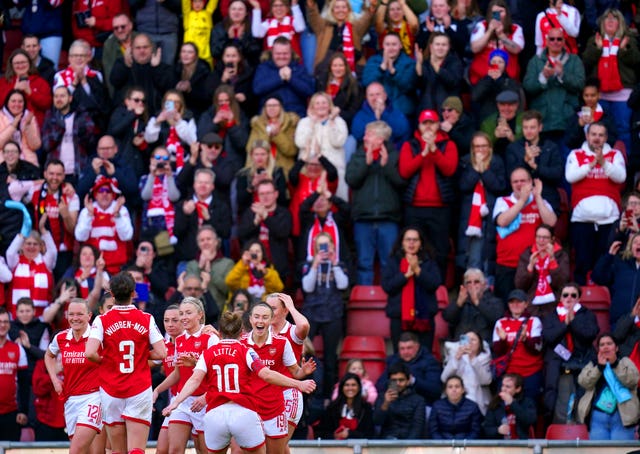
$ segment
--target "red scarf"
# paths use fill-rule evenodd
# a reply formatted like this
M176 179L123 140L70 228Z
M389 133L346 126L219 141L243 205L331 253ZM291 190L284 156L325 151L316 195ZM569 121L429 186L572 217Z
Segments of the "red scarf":
M293 41L294 36L296 36L296 32L293 26L293 15L287 15L279 21L274 18L269 18L266 20L267 24L267 32L265 38L265 44L267 49L271 49L276 38L282 36L286 37L289 41Z
M538 279L536 287L535 295L531 303L535 305L549 303L555 301L555 296L551 284L550 270L556 269L559 266L553 256L549 255L542 257L539 255L534 267L538 274ZM532 254L538 251L536 243L531 248L531 252ZM554 244L554 253L559 247Z
M604 111L603 110L602 106L598 103L596 107L592 112L593 121L596 122L600 121L600 120L603 116Z
M353 40L353 30L351 22L345 22L343 29L342 36L342 49L350 68L352 73L355 74L356 70L355 65L355 50Z
M95 279L96 275L96 271L97 271L95 267L92 267L90 275L86 278L81 280L83 273L82 269L78 268L74 275L75 280L79 283L80 287L80 296L84 299L88 298L90 292L88 279Z
M335 98L340 89L342 83L342 79L338 79L332 78L330 82L328 83L326 92L330 95L332 99L336 99Z
M565 323L566 318L568 311L561 302L556 306L556 312L559 319L561 323ZM568 330L565 336L566 342L566 346L569 351L572 352L574 351L574 342L571 334ZM573 310L575 314L580 310L581 306L579 303L575 303Z
M75 79L75 72L69 65L67 68L60 72L60 77L63 82L65 87L70 87ZM92 77L97 77L97 72L93 70L86 66L85 71L85 75L87 78Z
M204 218L202 214L203 211L208 211L209 205L209 203L202 201L196 200L196 210L198 218L198 225L201 227L204 221Z
M165 145L170 155L175 156L176 162L176 173L180 172L184 165L184 149L177 133L175 126L170 126L169 133Z
M313 225L309 232L307 243L307 260L312 260L315 252L313 248L316 236L322 232L328 233L331 237L335 246L335 252L337 260L339 261L339 252L340 248L339 241L340 240L338 227L334 220L331 212L329 212L323 225L320 222L318 216L315 216L314 224Z
M401 296L401 324L402 330L410 330L422 332L428 332L431 328L431 324L429 319L423 318L417 318L416 301L415 277L411 276L407 280L406 284L403 286ZM409 270L409 262L403 257L400 262L400 270L403 275Z
M486 216L489 212L486 202L486 196L484 187L482 182L480 179L475 186L469 215L468 226L464 234L469 237L482 237L482 218Z
M276 158L277 156L277 146L274 140L272 139L270 139L270 150L273 158ZM278 121L276 120L270 120L268 121L269 125L274 125L278 123Z
M165 221L165 225L170 237L173 236L173 231L175 220L175 214L174 207L171 201L169 200L167 179L156 176L154 178L152 197L148 204L147 213L147 217L153 217L164 216Z
M269 260L272 260L269 237L269 229L266 225L264 221L261 221L259 229L259 239L262 244L265 248L266 256ZM270 216L274 215L272 211L269 215Z
M569 53L576 54L578 50L576 40L574 37L569 36L565 30L562 27L558 19L557 11L553 8L549 8L545 11L540 23L540 29L543 41L543 47L547 47L546 36L548 31L554 28L563 30L565 48ZM564 11L560 11L563 16L568 17L568 13Z
M620 90L624 88L620 76L618 62L618 53L621 40L615 37L612 43L607 36L602 38L602 53L598 63L598 77L601 82L601 88L602 92L612 92Z
M635 326L639 328L640 328L640 317L636 316L635 315L634 322Z
M253 263L250 263L248 271L249 279L249 285L248 290L250 294L259 298L265 293L266 289L265 290L264 276L258 278L254 273L254 269L255 267ZM266 263L262 261L262 264L266 267Z

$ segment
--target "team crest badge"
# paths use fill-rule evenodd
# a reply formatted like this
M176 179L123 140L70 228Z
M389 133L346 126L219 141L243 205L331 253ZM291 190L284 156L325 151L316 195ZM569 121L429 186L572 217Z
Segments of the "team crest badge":
M269 350L269 354L272 356L274 356L275 355L277 351L276 348L270 348Z
M196 341L194 344L194 348L199 349L201 346L201 341Z
M8 352L8 356L10 360L14 360L16 357L15 353L13 352Z

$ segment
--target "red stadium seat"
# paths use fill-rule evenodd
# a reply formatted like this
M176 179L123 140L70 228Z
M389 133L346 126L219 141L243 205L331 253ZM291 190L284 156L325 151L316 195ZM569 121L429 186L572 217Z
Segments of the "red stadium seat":
M349 336L366 336L374 333L385 338L390 338L390 323L389 319L386 315L385 308L368 307L350 306L347 309L346 334Z
M583 424L551 424L547 430L545 438L549 440L574 440L578 439L583 440L589 440L589 434L587 426Z
M586 286L581 288L581 296L580 303L593 312L596 316L599 328L599 333L607 332L610 331L610 307L611 303L610 294L608 288L604 286Z
M382 308L386 307L387 301L387 295L384 291L381 286L362 286L358 285L353 287L348 303L349 307L354 306L360 306Z
M381 336L346 336L343 341L341 356L358 357L362 356L352 356L355 355L364 355L368 358L379 359L386 359L386 347L384 338Z
M323 339L321 335L316 335L313 339L312 343L315 351L315 357L321 360L324 359L324 350Z
M447 287L443 286L445 285L441 285L437 288L436 293L436 297L438 304L438 308L439 310L443 310L448 306L449 302L449 297Z
M435 318L435 330L433 343L432 348L432 353L436 359L440 362L442 361L441 346L443 341L449 338L449 324L443 319L441 310L439 310Z

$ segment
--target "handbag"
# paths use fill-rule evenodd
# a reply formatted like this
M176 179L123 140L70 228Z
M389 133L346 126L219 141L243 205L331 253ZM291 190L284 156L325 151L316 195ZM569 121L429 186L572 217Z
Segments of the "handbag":
M491 361L491 368L494 379L500 379L506 372L512 356L516 348L523 331L526 327L528 323L528 316L523 322L517 333L515 340L511 348L507 353L496 358Z

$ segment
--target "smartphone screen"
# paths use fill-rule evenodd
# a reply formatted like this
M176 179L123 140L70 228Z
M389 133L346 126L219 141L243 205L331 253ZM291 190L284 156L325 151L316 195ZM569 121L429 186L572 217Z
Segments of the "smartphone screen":
M499 21L501 20L500 13L500 11L493 11L492 14L492 19Z

